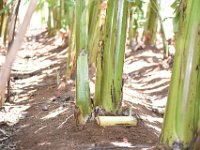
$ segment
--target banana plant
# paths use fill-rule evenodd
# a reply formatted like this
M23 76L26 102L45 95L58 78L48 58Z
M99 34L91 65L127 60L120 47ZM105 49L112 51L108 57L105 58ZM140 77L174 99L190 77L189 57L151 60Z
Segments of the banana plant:
M90 8L89 12L90 10L89 17L89 34L88 38L89 36L88 42L89 42L88 46L89 52L89 63L91 64L95 63L95 61L97 58L97 54L99 47L99 43L101 36L100 30L102 25L100 16L101 8L100 10L101 4L101 0L97 0L99 1L92 1L90 4Z
M1 17L0 18L1 18L0 23L0 35L2 38L3 44L6 45L7 34L8 28L9 20L12 14L11 12L14 12L11 10L14 10L15 3L14 3L15 1L13 0L11 1L1 1L1 5L0 14Z
M134 38L136 38L136 42L138 42L137 39L137 31L140 26L141 28L141 22L143 15L143 8L142 10L143 4L144 2L140 0L133 0L135 1L130 1L128 4L128 18L129 22L128 20L129 25L127 26L129 27L128 31L128 35L130 42L130 46L135 46L133 45L138 43L134 43Z
M81 50L81 51L77 59L77 63L76 82L76 106L80 111L80 113L77 119L80 124L85 124L88 120L91 115L92 108L91 107L90 93L89 82L88 65L88 55L86 50Z
M196 141L198 143L200 127L198 123L200 120L199 112L200 108L200 93L199 95L200 87L200 33L199 35L200 27L200 19L199 12L200 0L194 0L188 1L182 0L179 4L177 11L179 17L179 21L177 21L177 15L175 19L177 23L175 27L179 29L176 35L176 50L173 69L166 111L164 119L164 123L162 128L162 132L160 140L160 143L167 147L175 149L199 149L198 145L196 145Z
M150 44L154 45L155 43L157 30L158 20L158 4L157 0L150 0L148 6L148 8L145 26L143 34L144 38L146 44Z
M102 107L107 111L112 111L113 109L112 98L112 94L113 88L112 90L113 78L113 74L114 68L113 64L114 58L114 48L116 41L116 29L117 11L117 2L119 1L108 0L108 4L106 20L105 31L104 43L105 43L103 50L102 70L101 89L101 95Z
M66 69L66 82L69 79L73 72L71 71L73 71L75 67L75 63L72 63L76 61L75 56L76 52L75 51L76 46L75 43L75 31L76 33L75 26L75 1L73 0L71 0L66 2L66 7L65 7L67 11L66 14L67 14L66 17L68 18L66 23L68 27L69 34L68 35L69 43L69 47L66 49L68 49Z
M75 7L75 31L76 29L75 35L76 55L76 65L77 63L76 70L76 106L80 111L80 115L78 116L78 120L80 124L85 124L90 116L91 114L91 103L90 94L89 81L88 62L88 14L89 10L87 6L89 1L87 0L76 0Z
M105 27L105 34L103 39L101 42L101 52L98 53L97 68L97 81L96 88L97 92L95 96L97 96L98 94L97 102L95 101L96 106L97 104L101 106L107 111L112 112L116 112L120 109L122 96L122 78L123 66L125 46L126 34L126 27L128 7L127 2L126 0L119 0L115 1L111 0L108 0L108 3Z
M124 61L125 51L126 35L127 23L127 19L128 7L126 0L119 0L118 2L118 6L117 27L117 35L115 51L114 60L114 67L113 86L113 101L114 111L119 111L121 108L121 103L123 96L123 90L122 92L123 84L123 80L122 78Z

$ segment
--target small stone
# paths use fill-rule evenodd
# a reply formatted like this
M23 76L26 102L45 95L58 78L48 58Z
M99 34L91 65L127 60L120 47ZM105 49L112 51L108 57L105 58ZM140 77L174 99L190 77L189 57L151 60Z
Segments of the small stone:
M56 96L52 96L54 97L50 98L50 101L54 102L55 101L56 101L58 97Z
M42 107L43 112L44 111L48 111L48 106L46 105Z

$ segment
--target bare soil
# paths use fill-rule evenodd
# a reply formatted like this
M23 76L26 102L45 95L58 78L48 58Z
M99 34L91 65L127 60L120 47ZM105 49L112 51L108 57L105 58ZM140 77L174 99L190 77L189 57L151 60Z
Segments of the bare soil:
M158 142L161 131L161 126L163 119L163 114L166 102L171 72L171 58L163 59L163 49L150 46L146 46L139 44L131 48L127 45L123 76L125 80L123 91L123 106L132 108L138 120L137 126L131 127L122 126L108 127L104 128L99 126L94 122L90 122L77 131L75 128L73 113L75 101L75 80L71 79L66 84L64 80L66 71L66 63L67 45L59 46L55 45L55 39L47 37L46 32L39 32L34 34L30 32L18 54L12 69L11 80L11 102L6 104L1 110L0 117L7 116L7 118L1 120L0 129L0 149L35 150L79 150L92 149L96 150L105 149L154 149ZM91 79L95 76L95 70L91 68L90 75ZM95 80L91 80L91 90L93 92ZM1 52L1 58L6 57L2 47Z

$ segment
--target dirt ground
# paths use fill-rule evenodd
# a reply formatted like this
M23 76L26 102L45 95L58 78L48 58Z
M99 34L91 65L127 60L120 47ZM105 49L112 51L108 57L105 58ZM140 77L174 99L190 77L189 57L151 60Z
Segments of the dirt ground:
M123 89L123 106L132 108L134 112L134 116L138 118L138 125L132 127L122 126L108 127L104 128L99 126L94 122L90 122L77 131L75 127L73 112L75 101L75 81L72 79L65 84L64 80L66 71L66 56L67 50L66 45L62 46L56 46L54 38L46 38L46 32L34 32L29 33L22 47L18 53L17 58L12 68L11 81L11 93L12 95L10 103L6 103L0 112L0 143L0 149L35 150L82 150L89 149L93 150L110 149L154 149L159 139L163 117L163 112L165 107L171 73L171 58L163 59L163 52L162 47L158 42L157 48L150 46L146 46L139 44L131 48L127 45L124 68L124 75L125 83ZM0 66L5 58L5 52L1 49L0 60ZM94 80L90 81L91 93L94 93ZM95 69L90 69L90 78L94 77Z

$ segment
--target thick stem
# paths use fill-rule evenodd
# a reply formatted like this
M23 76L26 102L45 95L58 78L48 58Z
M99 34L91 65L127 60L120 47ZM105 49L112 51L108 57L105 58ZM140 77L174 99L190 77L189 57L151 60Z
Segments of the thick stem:
M200 82L199 78L200 68L199 70L200 62L200 34L199 36L200 28L200 17L198 14L200 4L200 0L194 0L190 1L187 1L187 6L186 10L182 12L184 17L180 23L180 28L179 32L177 36L176 49L175 60L173 70L172 77L168 99L166 112L163 125L161 139L161 143L170 147L173 147L174 144L181 146L185 149L190 149L192 144L194 146L194 141L197 130L199 115L200 98L199 96Z

